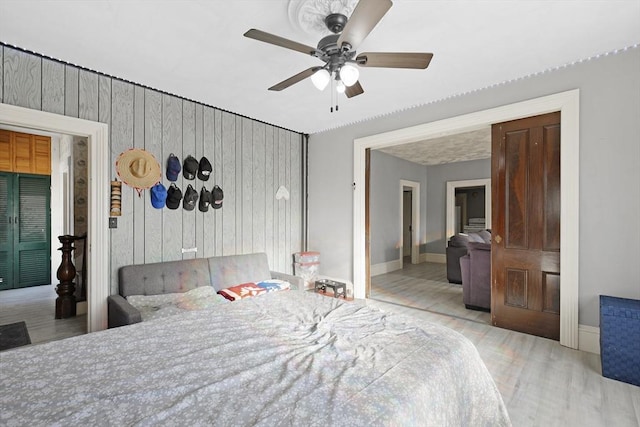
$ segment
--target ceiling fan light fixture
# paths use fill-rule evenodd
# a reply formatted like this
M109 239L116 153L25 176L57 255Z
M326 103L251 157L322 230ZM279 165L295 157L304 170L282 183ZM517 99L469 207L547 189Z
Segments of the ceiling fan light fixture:
M346 86L342 80L337 80L336 83L336 91L341 94L345 92L346 88Z
M329 72L325 69L320 69L311 76L311 80L314 85L318 90L323 91L327 86L331 78Z
M355 84L358 80L359 76L359 72L358 68L350 64L346 64L341 67L339 74L340 74L340 78L344 85L349 87Z

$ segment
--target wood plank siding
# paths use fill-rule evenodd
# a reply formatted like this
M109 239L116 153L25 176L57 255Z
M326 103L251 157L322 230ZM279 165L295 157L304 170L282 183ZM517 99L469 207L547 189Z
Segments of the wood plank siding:
M135 147L150 151L162 165L163 184L168 188L170 183L165 177L166 159L172 152L182 160L189 154L198 159L206 155L214 170L208 181L188 181L180 174L175 184L184 192L189 182L199 194L203 184L210 192L217 183L224 191L223 208L218 210L210 208L208 212L163 209L155 209L150 205L150 191L144 191L141 198L131 187L123 186L122 203L122 216L118 218L118 228L110 230L111 293L117 293L117 270L125 265L266 251L272 269L293 273L292 253L302 250L302 166L302 135L248 118L136 84L0 44L0 102L42 111L105 123L109 126L110 167L112 179L116 179L115 161L122 151ZM275 194L280 186L285 186L291 195L289 200L275 200ZM197 252L183 254L181 249L197 247Z

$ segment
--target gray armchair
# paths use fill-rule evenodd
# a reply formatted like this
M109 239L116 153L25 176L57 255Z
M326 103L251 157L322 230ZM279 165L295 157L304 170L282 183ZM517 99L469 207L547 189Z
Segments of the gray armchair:
M462 278L460 266L460 258L467 254L468 237L466 235L456 234L450 238L446 250L447 276L448 283L462 284Z
M463 301L466 308L475 310L490 311L491 305L491 243L468 242L468 254L460 258L460 267L462 276L463 296Z

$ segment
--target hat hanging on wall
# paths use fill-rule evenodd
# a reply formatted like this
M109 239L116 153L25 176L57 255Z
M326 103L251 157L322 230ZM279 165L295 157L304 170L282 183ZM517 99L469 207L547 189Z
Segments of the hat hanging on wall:
M111 190L110 201L110 216L114 217L115 216L121 216L121 203L122 199L121 192L121 182L116 180L115 181L111 181L110 186Z
M198 207L201 212L207 212L209 209L209 207L211 199L211 192L210 192L203 186L201 190L199 199L199 203Z
M167 158L166 176L169 181L175 182L178 176L181 171L181 164L179 159L171 152L168 159Z
M199 179L203 181L207 181L212 171L212 166L210 162L207 158L203 156L200 160L199 165L198 171L197 175Z
M182 191L177 187L175 183L172 183L167 192L166 204L167 208L174 210L178 208L182 199Z
M189 184L184 194L183 203L183 207L185 210L190 211L194 209L196 205L198 198L198 192Z
M217 185L216 184L211 192L211 196L210 200L211 202L211 206L215 209L220 209L222 206L223 199L224 195L223 190Z
M157 209L161 209L165 207L167 196L167 191L162 183L158 183L152 187L150 191L151 195L151 203L153 207Z
M185 179L190 180L194 180L198 171L199 165L198 161L192 156L190 155L184 159L183 166L183 175Z
M116 161L116 171L122 182L134 188L140 196L143 189L149 189L161 180L161 170L160 165L152 154L142 149L130 149L121 153Z

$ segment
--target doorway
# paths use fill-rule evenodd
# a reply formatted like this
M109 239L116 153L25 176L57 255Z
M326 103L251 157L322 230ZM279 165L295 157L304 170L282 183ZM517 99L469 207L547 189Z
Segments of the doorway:
M88 253L88 281L91 285L87 292L87 331L92 332L107 329L107 297L110 293L109 251L104 249L110 247L108 229L108 198L110 163L105 159L109 159L108 128L106 124L25 108L0 103L0 124L82 137L87 138L89 160L88 165L88 231L90 239L87 243Z
M449 238L459 232L456 228L456 193L458 190L470 188L482 188L484 195L484 216L485 220L484 229L491 229L491 179L486 179L464 180L447 182L446 197L446 233L445 238Z
M403 260L406 253L410 258L410 264L419 264L419 255L420 243L419 239L420 219L419 211L420 201L420 182L405 180L400 180L400 211L401 231L400 242L402 242L399 253L400 265L402 269Z
M560 345L578 349L579 244L579 90L569 91L438 121L354 140L354 231L353 249L354 269L353 273L354 285L354 297L365 298L370 293L370 280L367 276L368 264L365 234L366 179L365 152L369 149L404 144L436 136L448 135L476 129L496 123L557 111L561 112L561 138L563 142L561 149L561 254L560 264L563 273L560 296L561 315L560 322Z
M412 226L412 217L411 210L412 198L411 191L405 188L403 191L402 216L402 220L403 252L402 254L403 262L408 258L410 263L412 240L411 236Z

